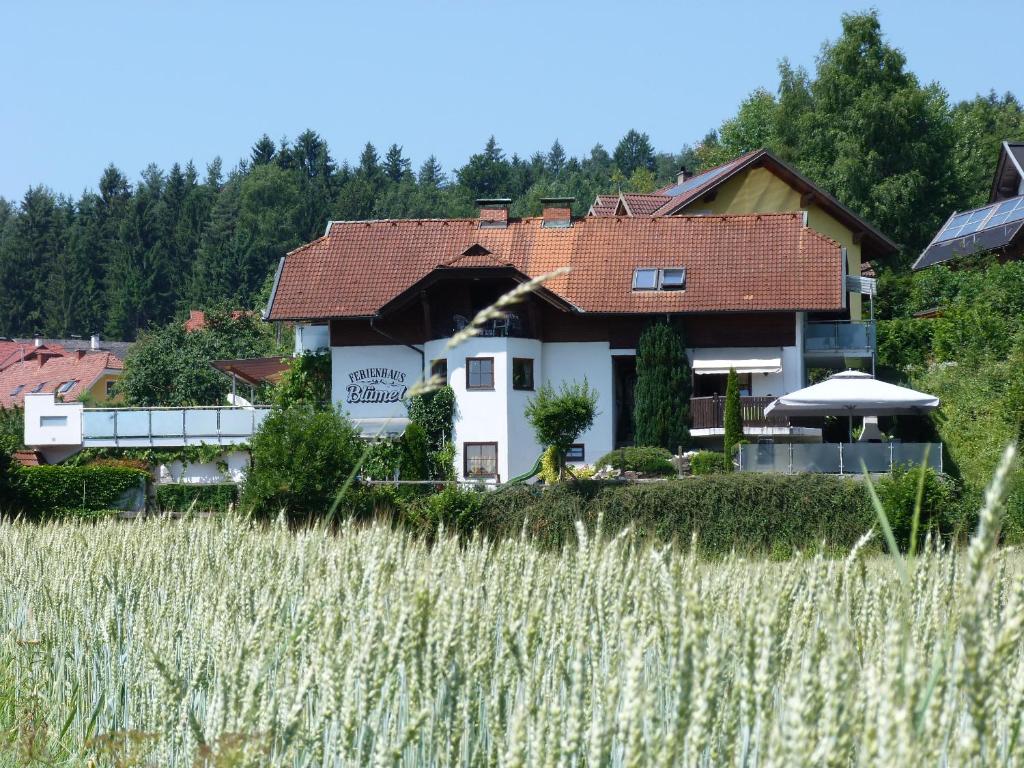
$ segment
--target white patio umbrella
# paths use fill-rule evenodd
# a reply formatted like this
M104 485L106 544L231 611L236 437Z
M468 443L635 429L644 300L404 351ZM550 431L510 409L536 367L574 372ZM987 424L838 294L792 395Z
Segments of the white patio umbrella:
M824 381L780 397L765 408L765 414L773 413L796 416L849 416L852 436L852 416L868 416L914 414L922 414L940 407L939 399L931 395L878 380L868 374L857 371L850 370L833 375Z

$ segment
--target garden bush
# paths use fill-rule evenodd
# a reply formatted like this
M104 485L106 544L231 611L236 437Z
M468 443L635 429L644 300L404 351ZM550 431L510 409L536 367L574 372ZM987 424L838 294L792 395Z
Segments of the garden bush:
M671 463L672 454L669 450L658 447L625 447L613 451L600 458L595 464L599 469L609 465L616 469L655 475L668 475L675 474L676 470Z
M31 516L53 517L134 507L136 501L140 501L149 473L134 468L96 465L88 466L47 466L23 467L18 473L15 491L15 505ZM136 490L140 493L132 497L131 492Z
M731 469L730 463L728 457L723 453L708 451L700 451L691 457L690 462L691 471L693 475L704 475L727 472Z
M343 416L332 410L318 410L308 406L273 409L251 440L251 466L247 474L242 495L242 507L258 515L277 516L282 510L293 516L321 516L327 513L362 454L363 445L354 428Z
M224 512L237 500L238 490L236 484L226 483L204 484L167 484L157 485L155 494L157 505L160 511L182 513L191 511L198 512Z

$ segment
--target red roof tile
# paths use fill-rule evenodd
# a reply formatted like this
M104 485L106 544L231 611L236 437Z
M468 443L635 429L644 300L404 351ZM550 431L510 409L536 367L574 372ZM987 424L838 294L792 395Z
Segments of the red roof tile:
M589 212L590 216L614 216L618 207L619 201L619 195L612 195L597 195L596 199Z
M66 401L73 401L92 386L105 370L121 370L124 364L110 352L86 352L82 351L60 356L36 356L15 363L0 371L0 406L9 407L23 404L25 395L34 392L56 392L63 383L74 382L69 388L58 395Z
M547 282L544 287L581 311L596 313L675 313L796 310L827 311L842 308L842 261L840 245L803 225L802 213L778 213L735 216L673 217L591 217L575 220L569 228L543 228L539 218L512 221L503 229L480 228L477 220L392 220L332 223L329 234L286 255L268 318L272 320L306 320L374 316L381 307L438 268L507 265L532 278L568 265L572 273ZM686 267L688 289L678 292L632 291L632 274L637 267Z
M626 193L621 196L630 215L639 216L647 216L652 215L663 206L671 199L669 196L658 194L644 194Z

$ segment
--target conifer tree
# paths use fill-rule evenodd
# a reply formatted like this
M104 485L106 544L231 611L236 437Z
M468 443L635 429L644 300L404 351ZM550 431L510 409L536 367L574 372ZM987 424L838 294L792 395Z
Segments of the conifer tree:
M689 427L690 413L691 371L681 332L675 327L666 323L658 323L648 327L643 333L638 344L636 360L637 375L634 393L634 415L635 443L640 446L659 446L675 452L680 446L686 448L690 441Z
M743 438L743 428L741 402L739 388L738 376L734 368L730 368L727 381L724 409L724 450L727 460L726 464L728 469L732 469L732 455L736 446Z

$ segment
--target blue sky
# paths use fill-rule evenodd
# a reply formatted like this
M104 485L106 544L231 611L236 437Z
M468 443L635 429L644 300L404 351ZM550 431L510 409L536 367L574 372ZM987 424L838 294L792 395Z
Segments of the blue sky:
M556 136L570 154L583 154L598 141L610 149L631 126L649 133L656 148L676 150L717 126L753 88L777 86L776 63L783 57L811 68L822 41L839 36L841 13L867 7L847 2L639 2L595 0L584 2L321 2L37 2L6 0L0 10L0 195L17 200L32 183L75 195L95 186L103 167L113 161L134 181L149 161L164 167L191 159L201 168L218 154L230 168L262 133L293 137L309 126L327 138L336 159L355 159L368 138L381 150L397 141L416 166L434 152L447 170L462 164L493 132L508 155L549 147ZM957 3L933 2L877 2L884 30L923 81L939 80L954 101L990 90L1024 92L1019 54L1000 31L1024 29L1024 2Z

